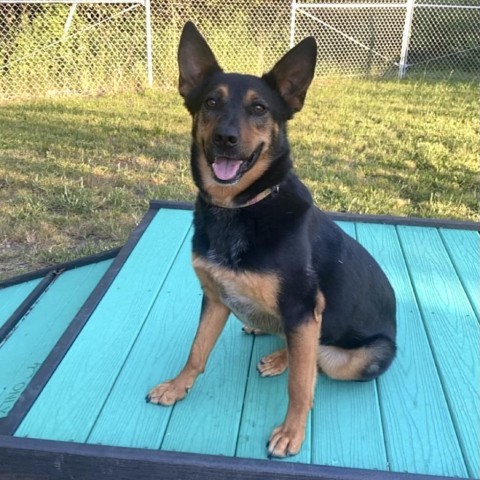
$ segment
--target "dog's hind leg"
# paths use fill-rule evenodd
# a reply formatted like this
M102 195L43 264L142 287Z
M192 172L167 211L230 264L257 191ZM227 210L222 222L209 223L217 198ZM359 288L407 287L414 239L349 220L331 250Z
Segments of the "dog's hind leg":
M244 325L242 328L242 330L245 334L250 335L258 336L261 335L267 335L268 333L263 331L263 330L258 329Z
M352 349L347 349L334 346L330 346L320 345L317 353L317 360L318 368L329 377L339 380L347 380L368 381L374 379L387 370L395 357L396 349L395 343L389 338L382 336L378 336L369 340L364 346Z

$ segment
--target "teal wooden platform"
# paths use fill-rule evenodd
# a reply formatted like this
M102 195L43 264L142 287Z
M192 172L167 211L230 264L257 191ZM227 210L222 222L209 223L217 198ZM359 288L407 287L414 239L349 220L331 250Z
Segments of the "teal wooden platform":
M163 208L150 211L135 238L126 245L122 260L106 260L63 273L43 295L0 347L0 440L0 473L8 473L2 465L2 448L10 458L25 440L66 442L93 452L99 445L222 456L241 459L261 459L258 465L274 464L301 472L303 463L318 466L304 472L319 472L319 478L355 478L355 469L376 471L377 479L390 472L480 479L480 354L479 294L480 237L477 231L445 228L341 221L340 226L359 241L374 255L386 272L396 292L398 308L398 356L388 373L371 383L337 382L320 376L306 439L300 454L287 460L266 460L265 444L271 429L282 421L287 403L286 374L273 378L261 378L254 368L260 357L279 347L280 340L270 336L254 337L242 334L240 322L231 319L214 350L206 370L185 400L170 408L146 404L143 397L153 385L176 374L185 362L197 325L202 293L190 264L191 211ZM38 374L41 364L91 293L90 308L83 307L84 325L78 335L72 334L64 353L58 354L55 371ZM0 290L0 324L5 320L39 280L34 280ZM99 282L105 271L109 281ZM33 376L33 386L26 386Z

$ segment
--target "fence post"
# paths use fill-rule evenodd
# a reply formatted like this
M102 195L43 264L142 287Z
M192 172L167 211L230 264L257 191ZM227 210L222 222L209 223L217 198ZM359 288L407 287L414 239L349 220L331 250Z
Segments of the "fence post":
M75 4L71 4L67 18L67 19L64 26L64 32L63 36L64 40L67 36L69 30L78 4L74 3Z
M290 48L293 48L295 41L295 31L296 11L296 0L292 0L291 7L291 14L290 35Z
M147 83L150 88L153 86L153 71L152 48L152 41L151 18L151 7L150 0L144 0L145 11L146 27L146 49L147 71Z
M413 20L414 8L415 0L407 0L406 7L406 13L405 20L402 43L400 60L399 67L399 78L402 79L405 77L406 71L408 67L408 53L411 34L411 29Z

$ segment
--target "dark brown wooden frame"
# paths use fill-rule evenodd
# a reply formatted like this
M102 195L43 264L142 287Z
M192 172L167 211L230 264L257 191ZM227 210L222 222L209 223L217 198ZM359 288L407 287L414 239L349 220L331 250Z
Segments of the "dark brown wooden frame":
M386 472L380 471L309 465L273 460L256 460L152 450L104 446L0 436L0 479L10 479L37 480L41 479L58 480L67 478L78 480L121 480L126 479L161 480L269 480L413 480L443 480L447 477Z

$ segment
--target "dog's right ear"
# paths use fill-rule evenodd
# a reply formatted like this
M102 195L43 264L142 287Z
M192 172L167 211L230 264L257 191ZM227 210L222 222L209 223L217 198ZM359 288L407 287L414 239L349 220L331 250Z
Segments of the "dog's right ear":
M199 85L209 76L216 72L222 71L217 62L214 55L205 40L196 27L192 22L187 22L184 27L180 39L178 52L179 76L179 93L185 98L193 89Z

